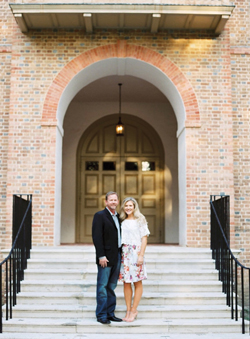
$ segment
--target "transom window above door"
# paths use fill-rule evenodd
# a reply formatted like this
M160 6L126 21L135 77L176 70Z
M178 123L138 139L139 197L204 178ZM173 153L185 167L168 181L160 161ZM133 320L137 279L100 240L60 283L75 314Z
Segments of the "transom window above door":
M155 171L155 162L143 161L142 162L142 171Z
M103 161L103 171L115 171L116 169L116 162L110 161Z
M125 161L125 170L128 171L138 171L138 162L131 162L127 161L126 163Z
M99 169L99 162L97 161L86 161L85 167L86 171L98 171Z

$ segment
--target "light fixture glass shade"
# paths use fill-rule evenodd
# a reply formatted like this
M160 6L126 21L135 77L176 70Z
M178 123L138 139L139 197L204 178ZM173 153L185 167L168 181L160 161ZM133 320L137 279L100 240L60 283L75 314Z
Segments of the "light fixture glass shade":
M119 117L119 120L116 126L116 135L119 136L123 136L124 134L124 126L122 122L121 121L121 117Z

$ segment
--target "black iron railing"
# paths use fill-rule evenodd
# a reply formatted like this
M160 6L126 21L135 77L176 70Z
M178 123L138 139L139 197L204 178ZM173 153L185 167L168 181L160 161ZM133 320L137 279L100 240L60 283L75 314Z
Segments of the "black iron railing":
M16 305L16 295L21 291L21 286L20 282L24 279L24 269L27 268L27 261L30 257L30 252L32 244L31 242L32 222L32 195L23 195L27 198L25 200L22 195L13 195L13 206L12 247L8 255L0 264L0 333L2 333L2 317L3 305L5 302L5 318L7 320L12 318L12 307Z
M212 255L215 260L216 267L219 271L219 279L222 281L223 291L226 295L226 299L227 305L231 307L231 318L238 321L238 316L239 308L241 308L242 328L242 333L245 334L245 324L247 309L249 315L250 305L250 300L249 296L250 290L250 268L243 266L234 256L230 248L230 196L215 196L210 196L211 218L211 245ZM248 299L247 304L249 305L246 305L246 298ZM250 327L249 332L250 334Z

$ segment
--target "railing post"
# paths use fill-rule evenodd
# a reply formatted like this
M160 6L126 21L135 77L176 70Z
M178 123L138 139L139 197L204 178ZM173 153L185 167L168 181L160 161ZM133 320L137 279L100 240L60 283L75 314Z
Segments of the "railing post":
M234 319L234 305L233 300L234 302L233 294L234 296L233 286L234 282L233 275L233 259L231 256L231 319Z
M244 317L245 319L245 311L244 294L244 271L242 266L241 268L241 281L242 297L242 334L245 334L245 322Z
M9 274L10 280L9 278L10 282L10 288L9 286L10 294L9 292L10 296L9 298L10 300L10 319L12 319L12 285L11 280L12 276L11 271L12 273L11 267L12 269L12 257L10 254L10 263Z
M2 300L2 291L3 293L2 288L2 266L0 266L0 333L2 333L2 303L3 305Z
M16 251L14 248L13 253L13 306L17 305L16 304L16 279L17 277L16 272L17 268L16 261Z
M235 320L238 321L238 286L237 271L237 263L235 260L235 309L236 315Z
M249 282L248 287L248 295L249 303L248 308L249 306L248 314L250 317L250 269L248 269L248 284ZM249 322L249 335L250 333L250 320Z
M230 308L230 254L228 250L226 250L226 264L227 262L226 268L227 284L227 304Z
M6 282L5 280L6 286L6 320L8 320L8 259L6 262L6 275L5 273L6 277Z
M18 255L18 259L17 266L18 266L17 273L17 293L19 293L21 288L20 287L20 283L21 279L20 277L21 267L20 269L21 264L20 253L20 249L17 249L18 253L17 251Z

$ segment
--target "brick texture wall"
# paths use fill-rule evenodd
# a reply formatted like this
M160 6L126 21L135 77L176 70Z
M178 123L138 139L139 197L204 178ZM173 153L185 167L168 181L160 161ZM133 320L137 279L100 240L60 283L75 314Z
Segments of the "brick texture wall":
M241 257L246 265L250 266L250 185L250 116L250 82L249 78L250 70L250 6L249 1L239 1L235 1L236 7L233 13L232 21L230 21L231 61L232 101L233 123L233 143L234 165L234 179L235 201L235 239L236 247L244 251Z
M206 32L162 32L155 34L138 31L96 31L92 34L86 34L81 31L62 30L54 31L44 30L30 32L26 35L22 34L10 14L7 20L10 28L12 48L10 52L0 54L3 65L0 72L6 84L0 83L1 95L10 96L10 101L6 103L6 112L3 116L6 130L9 123L9 136L0 140L1 150L8 172L1 167L1 186L4 192L7 174L8 190L2 196L0 218L6 226L6 239L10 242L12 193L25 192L34 194L33 219L33 244L38 245L53 245L55 172L55 127L42 123L42 114L47 94L51 85L58 75L73 59L94 48L113 44L125 40L127 45L142 46L151 50L168 59L177 66L192 86L198 103L200 116L200 126L188 126L187 131L187 234L188 246L209 246L210 237L209 220L210 222L209 195L223 193L231 195L231 221L232 243L246 250L244 260L248 260L247 239L249 223L249 138L249 89L247 89L249 69L249 14L248 1L231 1L210 1L211 4L230 4L235 3L236 7L232 17L221 35L216 37ZM9 87L9 71L11 71L11 94ZM201 4L205 1L193 1L192 4ZM0 134L4 129L4 123L0 128Z
M33 32L23 36L16 27L16 38L18 42L13 48L12 88L10 128L12 132L9 141L9 148L16 151L9 154L10 166L8 173L9 190L19 192L28 188L35 193L34 219L35 223L34 234L35 240L40 241L52 242L53 230L53 197L50 192L54 190L53 174L54 170L54 160L55 149L50 146L55 146L52 141L55 131L54 127L41 128L41 116L46 94L52 82L58 73L73 59L92 48L108 44L113 44L120 40L125 39L127 44L133 44L146 47L163 55L176 65L190 82L197 96L201 119L201 128L188 128L187 162L188 166L187 176L188 180L188 245L208 246L209 240L209 193L217 194L223 192L227 194L233 194L232 160L232 151L229 146L232 135L231 84L230 71L229 36L228 29L219 38L215 39L208 35L189 35L179 32L172 34L161 33L156 35L140 32L106 32L100 31L91 35L83 36L81 32ZM210 163L204 153L208 144L211 158Z
M1 1L0 4L0 100L1 104L0 115L0 249L5 248L6 230L6 224L7 220L6 211L7 187L7 177L8 155L8 145L9 123L9 114L10 94L11 80L10 82L11 72L12 46L12 30L13 18L8 6L8 1Z

